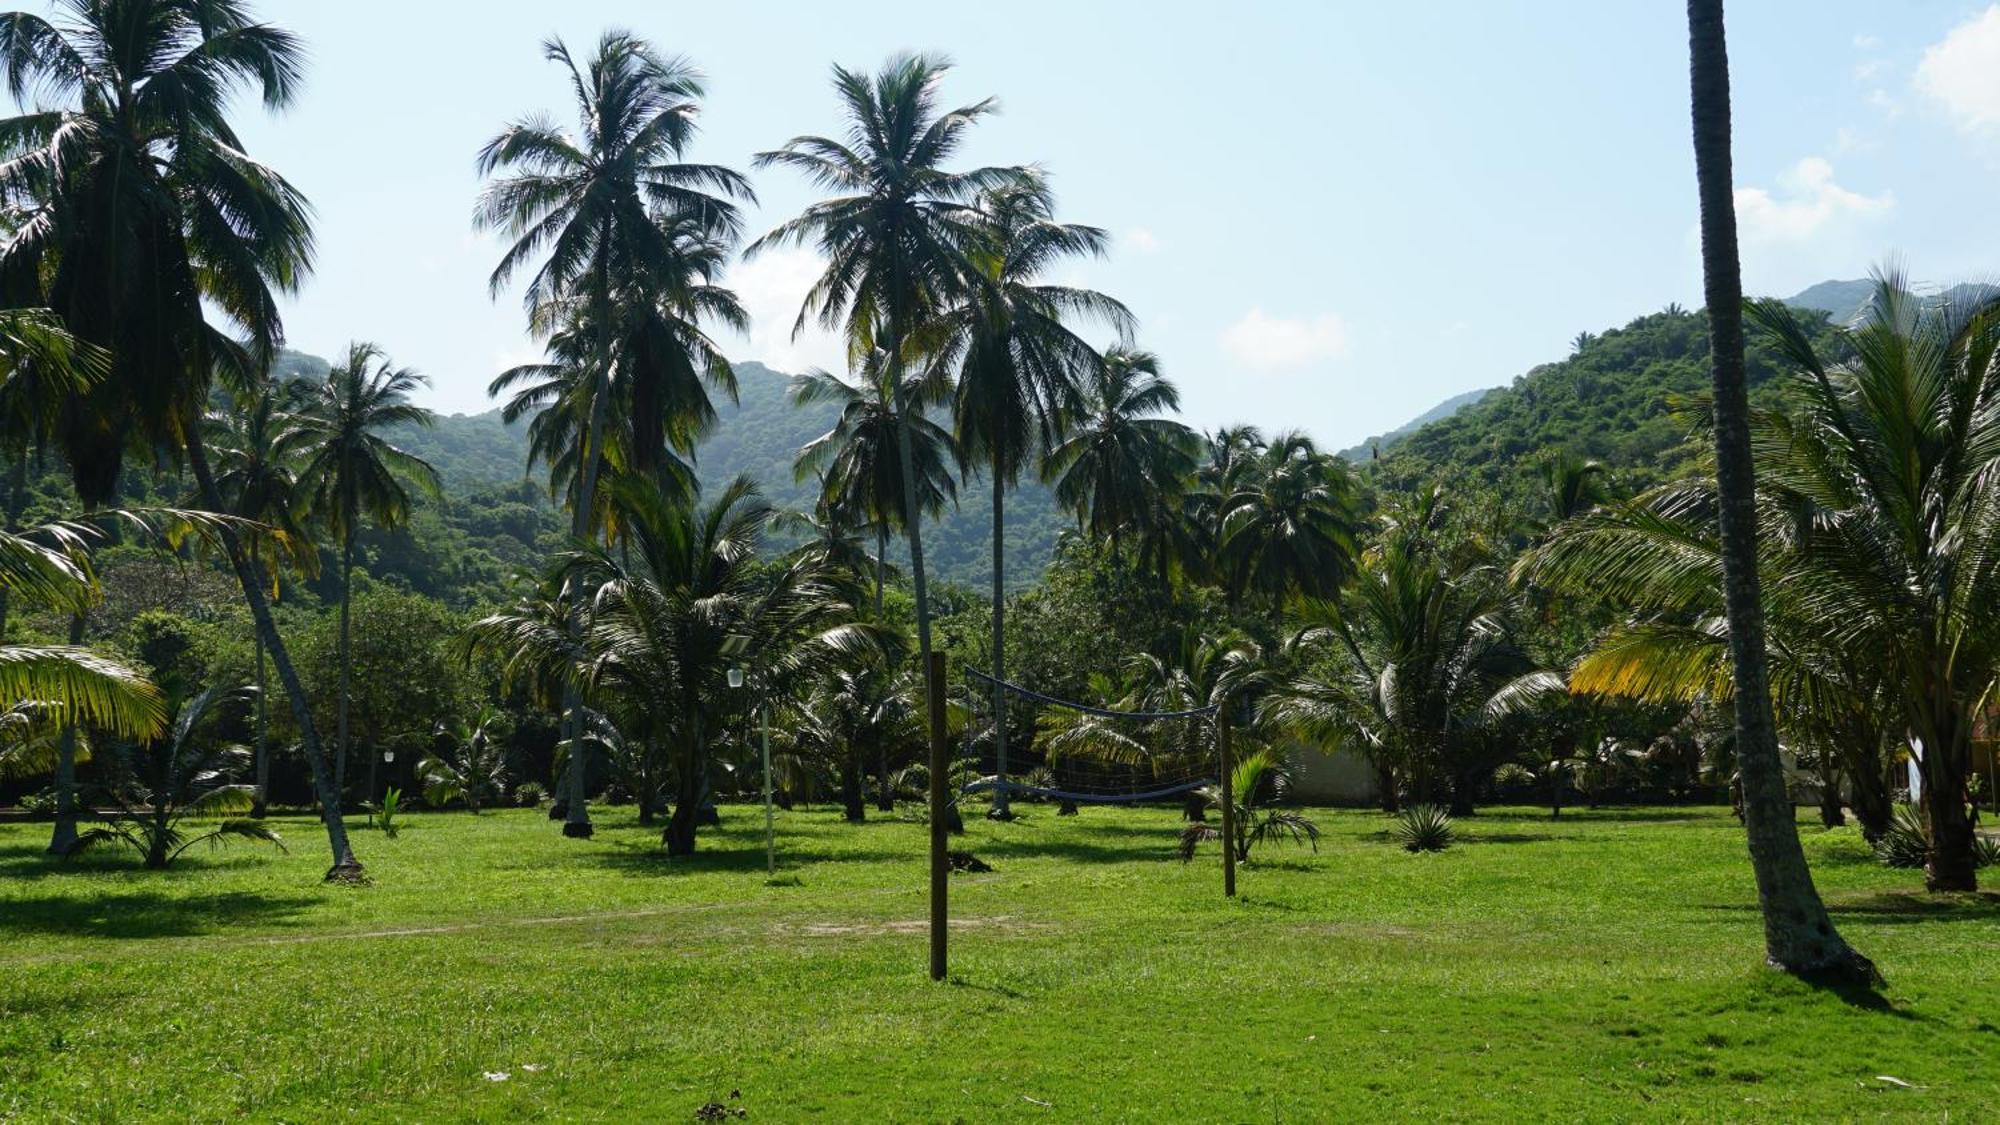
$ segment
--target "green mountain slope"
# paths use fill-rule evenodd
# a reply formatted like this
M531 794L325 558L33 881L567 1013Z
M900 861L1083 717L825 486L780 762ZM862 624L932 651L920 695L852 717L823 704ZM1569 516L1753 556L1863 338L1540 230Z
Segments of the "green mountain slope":
M712 489L741 474L756 480L769 500L781 508L810 509L813 483L794 481L791 465L798 448L831 428L837 410L827 404L795 408L786 395L789 376L754 362L738 362L739 402L718 402L719 425L697 451L696 469L705 486ZM402 431L395 442L438 467L448 492L459 493L518 483L524 479L527 451L526 424L506 426L497 411L441 416L433 429ZM981 479L965 483L959 506L926 528L927 563L938 580L984 588L990 581L990 490ZM1017 589L1032 584L1045 568L1059 532L1068 524L1046 486L1026 480L1007 499L1008 585ZM323 378L327 366L324 358L288 351L276 369L287 377ZM892 557L901 560L906 552L892 546Z
M1424 425L1395 444L1372 468L1372 476L1383 488L1413 487L1429 481L1449 481L1456 487L1479 484L1519 498L1529 486L1529 466L1546 451L1560 449L1608 463L1631 488L1684 472L1692 463L1685 422L1675 416L1674 403L1704 396L1709 385L1707 315L1671 308L1584 339L1577 352L1564 360L1539 366L1449 417ZM1747 357L1753 401L1772 402L1781 391L1772 378L1782 369L1774 352L1753 335ZM1813 320L1824 329L1825 314L1813 313Z
M1481 401L1498 388L1479 388L1450 397L1401 426L1380 435L1376 435L1340 452L1339 456L1353 463L1360 463L1373 459L1379 451L1385 451L1396 442L1432 422L1453 416L1460 411Z

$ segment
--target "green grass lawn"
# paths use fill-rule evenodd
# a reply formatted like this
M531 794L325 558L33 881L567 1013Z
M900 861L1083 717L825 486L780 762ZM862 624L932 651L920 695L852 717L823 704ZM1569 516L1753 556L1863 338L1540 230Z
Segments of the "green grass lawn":
M323 887L324 843L312 820L281 821L289 856L242 844L154 875L110 854L62 867L41 857L47 825L0 826L0 1119L689 1119L711 1099L741 1105L750 1119L1274 1121L1405 1118L2000 1119L2000 896L1946 902L1919 895L1917 873L1879 868L1853 831L1803 830L1816 871L1845 931L1889 977L1884 1005L1817 990L1760 968L1759 924L1739 829L1723 810L1493 811L1461 824L1463 844L1444 855L1407 855L1385 841L1380 815L1324 810L1321 850L1275 850L1242 871L1240 899L1223 901L1214 851L1187 867L1173 859L1174 812L1089 809L1073 820L1033 805L1017 824L974 823L964 843L997 870L953 879L952 980L935 986L925 978L924 829L901 819L848 827L828 810L780 814L781 885L767 885L756 810L732 807L694 860L668 862L626 809L605 809L595 841L566 842L539 812L412 816L399 839L356 833L372 886Z

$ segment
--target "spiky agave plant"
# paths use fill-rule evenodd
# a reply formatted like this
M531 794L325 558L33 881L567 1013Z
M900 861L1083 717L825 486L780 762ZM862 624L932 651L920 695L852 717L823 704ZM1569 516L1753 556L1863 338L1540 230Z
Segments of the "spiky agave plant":
M249 689L213 687L182 703L163 737L141 745L126 745L104 754L111 797L121 810L110 823L81 833L63 854L68 858L103 845L124 845L141 854L148 869L165 869L189 848L201 843L219 847L234 837L269 843L284 851L279 835L262 822L244 817L252 808L254 787L231 781L251 760L247 747L213 738L211 727L227 704L244 702L252 693ZM187 826L188 821L200 821L201 832Z
M1281 840L1309 844L1316 853L1320 832L1315 822L1300 813L1273 805L1289 791L1290 772L1270 750L1259 750L1237 762L1231 774L1234 804L1234 845L1237 861L1247 863L1256 845ZM1223 839L1219 823L1204 822L1189 823L1179 834L1179 853L1184 862L1191 860L1202 841ZM1210 808L1222 808L1222 794L1219 786L1209 786L1199 791Z
M1443 807L1431 804L1423 804L1407 808L1397 815L1392 832L1393 838L1406 850L1414 853L1443 851L1453 844L1455 835L1452 818Z

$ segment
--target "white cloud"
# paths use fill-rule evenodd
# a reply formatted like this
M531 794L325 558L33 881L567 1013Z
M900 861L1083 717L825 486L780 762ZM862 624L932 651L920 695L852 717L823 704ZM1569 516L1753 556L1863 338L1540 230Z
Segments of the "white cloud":
M1244 366L1261 370L1286 370L1344 356L1348 349L1347 327L1341 317L1331 313L1296 319L1270 316L1260 308L1254 308L1223 331L1220 342L1226 352Z
M796 374L814 366L838 373L846 372L845 346L837 336L810 324L795 340L791 334L805 296L824 268L824 263L814 252L801 248L774 249L732 266L723 282L733 289L752 320L744 349L726 348L743 359L758 361L777 370Z
M1886 60L1880 59L1866 59L1856 64L1853 70L1854 79L1861 82L1872 81L1885 72L1888 64Z
M1853 44L1856 49L1863 50L1872 50L1881 46L1882 40L1877 36L1865 33L1854 35Z
M1917 90L1941 104L1964 129L2000 131L2000 4L1995 4L1952 30L1943 40L1926 49L1914 76Z
M1779 179L1779 194L1760 187L1738 187L1734 193L1739 226L1745 243L1768 245L1808 243L1851 221L1881 215L1894 207L1893 195L1887 191L1872 197L1838 185L1832 164L1822 157L1805 157Z
M1158 251L1161 247L1161 243L1157 235L1149 229L1141 227L1134 227L1124 232L1120 239L1121 245L1130 251L1141 254L1148 254Z

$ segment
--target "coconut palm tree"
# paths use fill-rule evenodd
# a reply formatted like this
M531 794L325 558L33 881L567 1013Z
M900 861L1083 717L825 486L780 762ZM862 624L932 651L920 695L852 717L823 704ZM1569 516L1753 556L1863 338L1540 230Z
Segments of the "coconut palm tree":
M1042 479L1053 484L1057 501L1076 515L1080 527L1095 537L1109 540L1116 554L1122 536L1143 525L1149 508L1159 497L1174 493L1197 466L1201 445L1199 436L1181 423L1159 415L1179 410L1178 390L1160 373L1157 358L1149 352L1120 347L1106 352L1083 386L1082 405L1068 436L1049 450L1041 468Z
M240 818L252 804L251 787L232 780L250 758L246 748L214 738L213 729L227 706L244 703L245 690L213 687L181 703L162 737L140 745L126 745L101 758L108 777L106 790L121 809L110 823L83 833L63 853L67 859L105 845L125 845L140 854L147 869L162 870L196 844L221 845L233 839L248 839L284 847L277 833L257 820ZM197 817L207 830L191 836L181 825Z
M0 309L0 452L9 462L3 530L18 532L27 497L27 475L32 452L52 440L64 405L74 396L86 394L108 371L108 354L73 337L52 312L43 308ZM0 587L0 637L4 637L10 605L6 590Z
M916 418L923 407L911 400L904 370L925 325L981 279L971 254L980 226L968 205L982 193L1010 186L1025 177L1023 169L990 167L961 172L946 170L972 126L998 108L990 99L941 113L936 90L950 64L942 56L896 55L872 78L836 65L833 82L848 120L845 141L808 134L755 158L756 167L780 166L799 170L821 188L839 194L814 204L751 245L749 254L780 245L813 245L828 265L806 297L793 330L796 335L812 320L841 331L856 357L880 348L896 414ZM928 677L931 627L920 518L906 521L916 607L919 659ZM905 514L925 511L916 447L917 425L897 427ZM941 692L943 684L928 684L927 691Z
M674 808L664 839L669 855L690 855L707 786L710 746L724 731L731 697L725 683L730 668L749 664L772 680L800 676L874 650L870 632L846 622L853 613L840 580L807 558L773 569L758 566L756 552L772 512L751 482L738 479L700 510L692 510L642 477L613 480L629 531L630 562L600 546L571 552L560 563L571 581L590 594L588 624L580 649L566 628L542 615L494 615L472 626L473 642L510 649L509 675L569 679L585 699L637 711L667 749L675 784Z
M1296 672L1276 683L1264 708L1270 721L1323 744L1348 746L1369 755L1382 775L1385 805L1395 801L1398 780L1418 805L1449 798L1456 816L1470 813L1475 787L1507 756L1494 724L1507 713L1493 706L1497 695L1533 668L1511 635L1512 593L1480 544L1455 540L1440 490L1432 489L1392 510L1380 539L1362 558L1354 580L1338 599L1302 598L1293 609L1302 629L1293 642Z
M164 721L164 707L158 692L142 673L119 661L76 646L0 644L0 714L6 715L9 732L23 735L73 724L88 725L120 738L144 738L156 733ZM87 563L87 545L95 530L79 524L54 523L17 533L0 530L0 587L16 599L57 610L75 612L87 607L95 595L94 579Z
M295 466L308 431L298 426L291 407L302 405L304 384L278 382L267 375L231 395L228 409L211 411L207 423L216 471L216 485L230 513L279 532L292 549L283 561L267 548L266 537L248 543L250 566L269 583L273 600L279 596L278 564L287 561L309 576L317 572L318 556L307 530ZM269 772L266 654L261 635L254 636L256 687L253 751L254 796L252 816L260 819L265 813Z
M688 277L689 239L703 246L733 242L741 228L734 200L753 198L746 180L727 168L683 160L694 134L703 78L685 59L665 56L627 31L606 31L588 63L580 66L560 38L544 42L544 56L565 68L580 122L572 133L539 116L514 123L481 150L478 170L490 179L474 218L481 227L501 230L513 241L490 277L495 294L535 261L525 295L533 322L548 330L584 326L568 358L574 376L554 399L563 409L548 429L573 433L572 537L589 541L598 523L597 487L607 456L606 423L620 394L618 371L637 367L636 357L616 354L622 323L614 305L685 308L686 292L661 291L657 280ZM583 788L586 770L573 770L564 833L575 838L592 835ZM639 438L656 416L624 391ZM565 725L572 737L576 732L575 697L564 698ZM632 300L635 294L667 300Z
M303 51L293 34L254 19L241 0L62 0L58 21L20 12L0 15L0 65L16 103L36 108L0 122L0 195L34 202L32 212L0 249L0 293L38 292L78 337L110 352L107 377L65 403L58 441L87 508L112 500L126 450L138 445L183 453L209 510L227 510L213 482L201 426L214 376L242 379L266 364L284 338L276 295L294 291L311 267L312 239L307 202L282 176L247 155L226 111L238 92L253 92L272 111L289 105L299 85ZM234 525L223 525L220 537L286 694L323 804L337 808L306 695ZM333 878L362 874L339 817L328 817ZM212 309L227 327L207 322Z
M793 750L832 772L847 821L859 824L867 819L863 780L870 762L887 762L920 751L925 737L918 679L897 661L880 658L855 662L851 667L834 669L819 679L796 707L789 728Z
M1361 522L1358 489L1344 460L1321 452L1304 433L1289 432L1276 436L1237 474L1240 483L1222 502L1219 535L1220 555L1233 597L1250 591L1267 597L1274 613L1287 597L1297 594L1323 598L1336 594L1353 571Z
M1814 885L1801 848L1778 747L1764 657L1765 645L1757 555L1757 519L1741 314L1742 299L1731 154L1730 85L1722 0L1688 0L1692 132L1700 210L1705 298L1709 317L1723 588L1736 688L1736 750L1751 857L1759 892L1768 961L1794 972L1842 972L1873 979L1875 967L1839 937Z
M1037 455L1057 443L1081 404L1080 383L1103 359L1076 331L1075 321L1091 319L1129 336L1134 321L1123 305L1093 290L1049 283L1043 275L1069 258L1105 255L1110 237L1100 228L1055 222L1053 196L1040 173L1030 172L1019 182L981 195L975 207L981 238L972 257L980 279L928 329L939 368L958 368L953 405L954 435L962 469L986 471L993 495L991 651L998 778L991 815L1007 818L1007 744L1003 682L1006 676L1004 633L1005 594L1004 497Z
M340 620L337 658L341 669L337 710L335 789L338 799L345 799L344 778L349 753L350 639L353 558L356 535L366 521L388 530L408 522L413 503L412 488L435 496L441 494L437 471L427 462L394 445L383 432L399 427L430 427L436 422L434 413L410 401L409 395L429 381L410 369L394 367L378 347L368 342L351 343L343 361L330 367L325 380L296 421L297 432L286 439L301 453L297 484L309 515L335 539L340 549Z
M843 519L873 528L878 540L875 555L875 610L878 621L882 617L888 536L893 529L906 529L939 512L958 495L952 468L957 449L949 431L925 415L923 408L941 401L948 386L933 370L906 376L901 390L892 384L886 353L877 348L866 355L852 383L818 369L793 378L788 393L797 406L832 403L839 408L832 428L800 449L793 466L797 479L816 474L821 483L820 504ZM914 488L905 482L906 470L915 472Z

